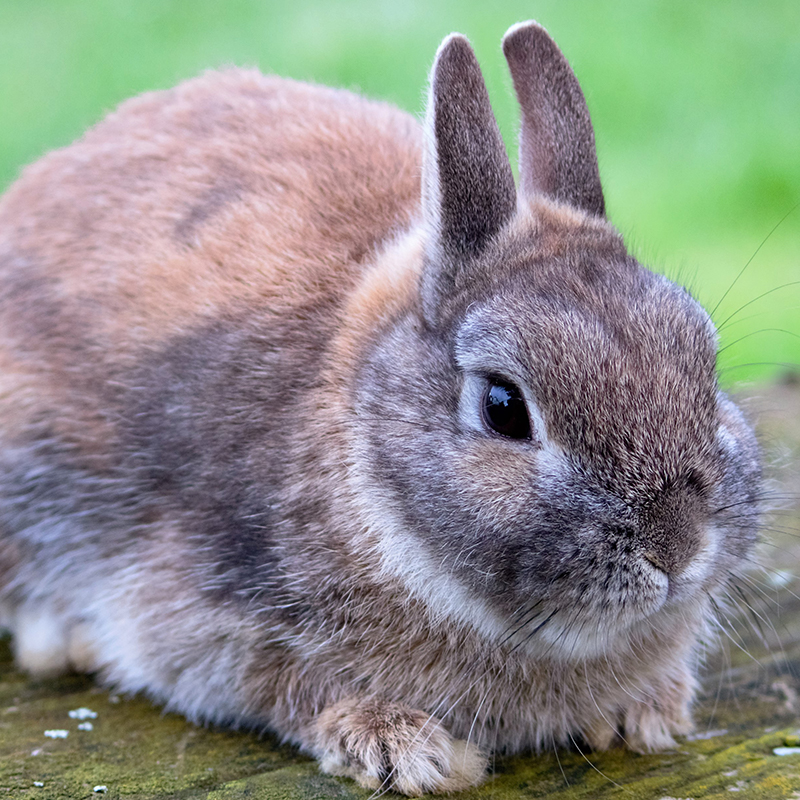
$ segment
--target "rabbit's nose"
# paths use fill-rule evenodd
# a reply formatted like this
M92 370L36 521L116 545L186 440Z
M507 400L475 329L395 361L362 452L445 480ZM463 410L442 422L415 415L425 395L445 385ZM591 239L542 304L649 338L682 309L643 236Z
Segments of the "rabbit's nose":
M639 529L639 535L644 557L654 566L673 578L678 576L689 567L703 548L705 541L703 503L696 497L681 491L671 491L663 494L648 507L641 517Z

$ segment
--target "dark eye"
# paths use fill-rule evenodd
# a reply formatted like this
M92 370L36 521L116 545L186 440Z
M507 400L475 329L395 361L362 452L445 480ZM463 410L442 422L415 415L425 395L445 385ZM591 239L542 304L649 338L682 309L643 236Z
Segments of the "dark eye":
M483 396L482 409L482 417L486 426L493 431L504 436L515 439L531 439L531 431L527 408L518 388L512 384L491 377Z

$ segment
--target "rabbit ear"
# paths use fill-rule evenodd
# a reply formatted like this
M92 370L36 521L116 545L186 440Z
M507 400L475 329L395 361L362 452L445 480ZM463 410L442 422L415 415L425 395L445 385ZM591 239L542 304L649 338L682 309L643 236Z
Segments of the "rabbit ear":
M539 193L573 205L598 216L604 216L605 209L597 162L594 135L586 102L577 80L566 59L544 28L534 22L525 22L511 27L503 39L503 49L508 62L521 111L520 156L520 175L521 191L529 196Z
M433 68L426 121L426 146L423 168L423 211L432 235L428 255L428 265L423 278L423 295L426 317L433 319L439 299L453 289L460 267L468 257L478 253L486 243L514 214L516 207L516 191L512 169L495 119L477 60L466 38L453 33L440 46Z

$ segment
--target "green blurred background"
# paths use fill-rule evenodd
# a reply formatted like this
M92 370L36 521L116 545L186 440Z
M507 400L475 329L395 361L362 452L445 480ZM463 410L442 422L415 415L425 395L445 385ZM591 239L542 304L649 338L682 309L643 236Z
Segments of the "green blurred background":
M494 3L483 0L407 0L347 2L340 0L220 0L0 0L0 187L5 188L24 165L51 148L67 144L122 99L145 90L164 88L205 69L227 64L256 65L264 71L351 88L421 114L428 69L441 38L455 29L469 36L480 58L502 130L513 156L517 113L499 46L502 35L511 23L533 17L546 26L569 58L583 86L594 121L609 214L643 262L688 285L721 324L723 381L727 386L791 375L800 361L800 284L800 250L800 78L800 4L795 0L535 0Z

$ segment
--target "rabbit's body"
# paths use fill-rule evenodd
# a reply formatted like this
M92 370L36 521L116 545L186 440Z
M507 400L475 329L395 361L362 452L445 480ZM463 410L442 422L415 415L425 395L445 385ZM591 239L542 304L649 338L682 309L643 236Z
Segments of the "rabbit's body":
M715 386L715 337L708 317L684 291L635 264L602 214L602 194L585 160L538 176L523 151L523 197L514 198L465 43L453 37L439 53L425 167L422 127L400 111L339 92L238 71L209 74L172 90L129 101L76 144L31 166L0 204L0 526L0 593L21 664L40 674L73 666L98 672L120 689L147 693L193 719L269 728L318 755L325 769L409 793L465 787L481 779L485 751L535 748L580 737L599 748L622 736L634 749L661 749L690 728L695 652L709 618L709 599L739 567L755 536L758 457L751 431ZM492 391L523 385L530 431L493 432L480 417L486 381ZM509 61L527 47L543 58L561 58L540 28L523 25L510 37ZM462 112L437 96L458 82L476 128L452 137L447 125ZM450 151L454 141L473 154L462 164Z

